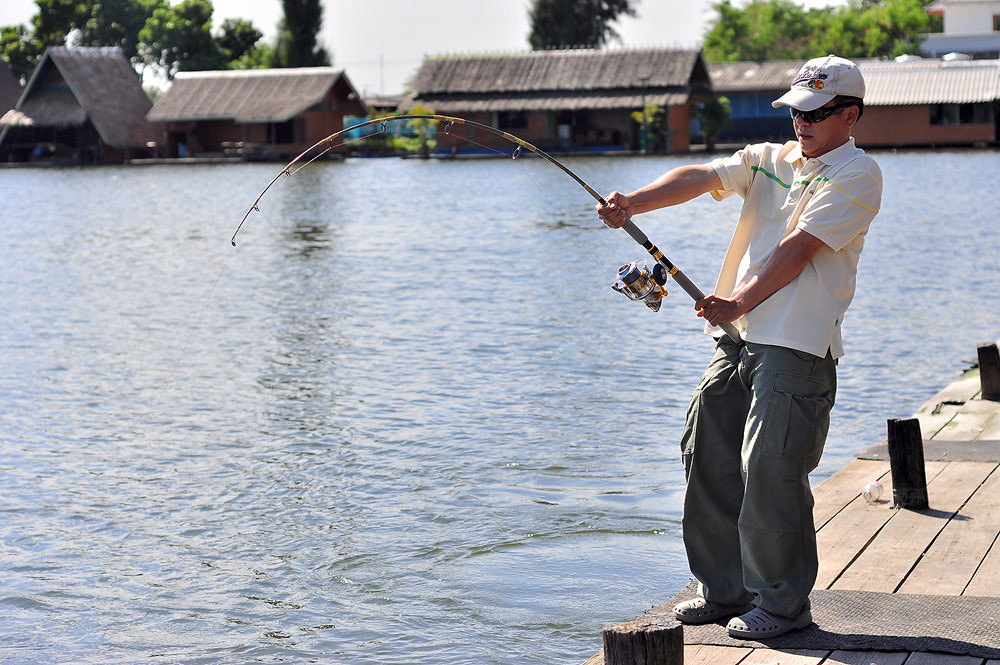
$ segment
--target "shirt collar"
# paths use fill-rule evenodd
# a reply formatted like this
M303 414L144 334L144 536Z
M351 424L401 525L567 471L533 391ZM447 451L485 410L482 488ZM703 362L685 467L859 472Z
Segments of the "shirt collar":
M855 144L854 137L849 137L847 141L838 147L831 150L815 158L813 158L829 166L845 161L853 157L857 153L858 149ZM801 160L808 159L802 154L800 145L797 141L794 146L785 158L786 163L793 164Z

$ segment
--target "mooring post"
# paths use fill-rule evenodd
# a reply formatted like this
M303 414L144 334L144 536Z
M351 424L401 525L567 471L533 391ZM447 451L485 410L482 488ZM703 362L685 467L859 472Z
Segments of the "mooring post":
M978 346L978 355L982 396L984 400L1000 401L1000 353L995 342Z
M918 510L928 508L929 504L928 498L922 436L918 419L888 419L888 450L890 461L894 506L902 508Z
M603 629L604 665L634 665L638 663L645 665L683 665L684 651L683 626L675 620L652 621L645 617L636 621L608 626Z

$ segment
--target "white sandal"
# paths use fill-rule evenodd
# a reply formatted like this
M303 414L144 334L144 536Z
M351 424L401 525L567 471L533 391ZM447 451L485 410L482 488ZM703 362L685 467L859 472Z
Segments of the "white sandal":
M703 598L699 597L680 603L674 607L674 616L682 623L694 625L712 622L725 617L730 617L742 614L751 609L752 605L725 605L708 601Z
M743 615L730 620L727 626L728 634L734 638L759 640L781 635L793 630L803 628L812 623L811 613L809 609L805 609L794 619L776 615L760 607L756 607Z

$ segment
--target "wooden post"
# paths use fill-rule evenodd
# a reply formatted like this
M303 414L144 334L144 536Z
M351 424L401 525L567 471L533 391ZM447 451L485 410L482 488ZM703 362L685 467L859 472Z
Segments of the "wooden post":
M888 419L888 450L890 461L894 505L898 507L917 510L929 508L922 436L918 419Z
M986 400L1000 401L1000 355L996 343L991 343L978 346L978 353L982 398Z
M683 626L675 620L665 619L660 622L652 621L647 617L633 622L612 625L603 629L604 665L683 665L684 653Z

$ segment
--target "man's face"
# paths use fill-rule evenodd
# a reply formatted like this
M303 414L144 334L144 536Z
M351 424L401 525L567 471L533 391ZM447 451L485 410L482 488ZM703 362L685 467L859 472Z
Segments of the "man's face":
M801 113L792 109L793 126L804 156L811 158L821 155L845 143L850 136L851 129L856 121L858 111L856 106L846 106L833 100L814 112ZM831 111L830 115L818 119Z

